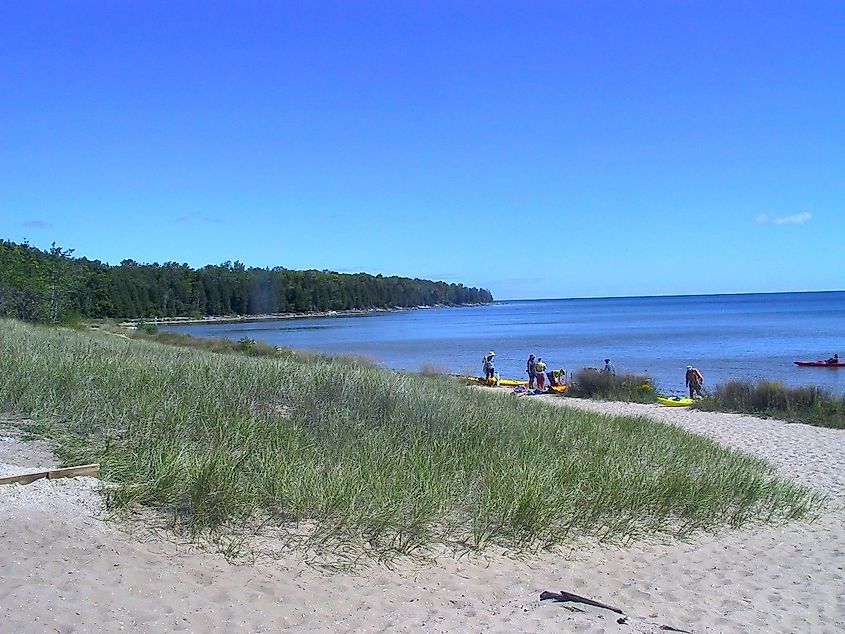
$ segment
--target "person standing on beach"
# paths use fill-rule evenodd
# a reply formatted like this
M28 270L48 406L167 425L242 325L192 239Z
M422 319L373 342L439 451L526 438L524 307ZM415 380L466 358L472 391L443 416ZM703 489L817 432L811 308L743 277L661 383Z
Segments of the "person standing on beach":
M543 392L545 385L545 375L546 365L541 357L537 359L535 367L536 371L537 389Z
M611 365L610 359L604 359L604 360L605 365L602 371L608 373L612 375L615 375L615 369L612 364Z
M537 372L536 367L536 362L534 354L530 354L527 363L527 372L529 379L528 388L533 390L534 386Z
M692 366L688 366L685 375L685 382L689 390L689 397L692 399L697 392L699 397L703 397L701 389L704 379L702 373L696 368Z
M483 369L485 374L485 378L488 382L493 379L495 375L495 367L494 363L495 353L494 351L490 351L483 359Z

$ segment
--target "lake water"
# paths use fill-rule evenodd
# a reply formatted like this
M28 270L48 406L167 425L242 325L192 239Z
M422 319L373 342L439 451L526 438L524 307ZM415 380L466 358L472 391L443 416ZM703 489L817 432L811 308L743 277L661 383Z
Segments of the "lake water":
M349 354L365 356L388 368L416 371L429 367L452 373L481 375L481 358L488 350L496 351L496 367L502 377L525 377L525 362L530 352L543 357L550 369L562 367L570 371L586 367L602 367L604 358L610 357L618 372L648 373L664 392L682 392L686 365L696 365L704 374L706 387L731 378L747 380L772 379L791 385L820 385L839 393L845 392L845 369L799 368L792 361L826 359L836 352L845 357L845 292L798 293L663 297L504 301L483 307L441 308L351 316L321 317L228 324L191 325L166 328L200 337L251 338L275 345L330 354Z

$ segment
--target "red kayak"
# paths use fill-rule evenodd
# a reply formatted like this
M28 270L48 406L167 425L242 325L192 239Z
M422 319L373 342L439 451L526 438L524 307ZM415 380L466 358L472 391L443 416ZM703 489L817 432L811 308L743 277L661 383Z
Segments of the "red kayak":
M845 367L845 362L813 361L794 361L795 364L801 367L830 367L832 368Z

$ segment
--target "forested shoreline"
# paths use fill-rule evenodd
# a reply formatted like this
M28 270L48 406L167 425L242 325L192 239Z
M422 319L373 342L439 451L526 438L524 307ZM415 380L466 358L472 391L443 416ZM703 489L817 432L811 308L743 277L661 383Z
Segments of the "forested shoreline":
M73 252L55 245L44 251L30 245L0 240L0 314L30 321L60 321L75 318L113 318L192 317L338 311L430 305L460 305L489 303L494 300L490 291L446 282L362 273L346 274L328 271L248 267L238 261L206 266L197 269L175 262L144 264L124 259L120 265L110 265L99 261L72 257Z

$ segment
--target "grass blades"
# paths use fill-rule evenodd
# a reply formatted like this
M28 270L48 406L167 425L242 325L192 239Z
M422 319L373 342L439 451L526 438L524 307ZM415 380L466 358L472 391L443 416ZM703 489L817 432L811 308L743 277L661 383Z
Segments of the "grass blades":
M0 320L0 401L6 410L28 414L37 421L37 431L54 439L64 463L100 462L103 476L119 485L108 489L108 501L113 509L148 507L168 517L174 527L198 535L242 527L271 529L300 548L348 560L425 554L444 545L464 552L493 546L519 552L589 540L628 541L657 533L676 536L755 521L778 521L813 516L823 503L819 495L779 478L764 461L722 448L701 437L646 419L605 417L466 388L449 378L395 373L359 362L312 357L304 361L293 355L258 357L176 347L111 335L35 326Z
M845 429L845 398L837 397L818 387L787 387L777 382L769 381L760 381L753 383L738 381L729 381L716 387L715 391L696 403L697 408L710 411L723 411L745 413L832 428Z
M584 368L575 372L569 389L565 394L570 397L645 403L655 403L658 395L652 379L648 375L626 374L617 375L592 368Z

